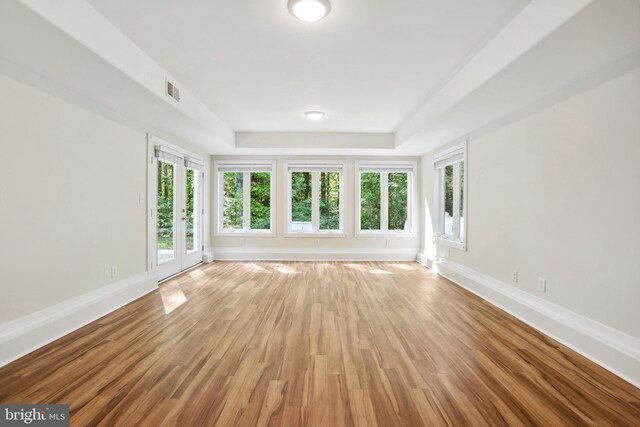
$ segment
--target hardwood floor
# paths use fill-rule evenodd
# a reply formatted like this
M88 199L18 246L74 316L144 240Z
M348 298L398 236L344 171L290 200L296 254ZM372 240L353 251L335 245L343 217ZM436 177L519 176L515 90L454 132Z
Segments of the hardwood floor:
M415 263L341 263L329 262L253 263L217 262L197 268L164 284L161 289L17 361L0 369L0 403L70 403L72 412L71 425L135 426L148 425L204 426L303 425L338 426L465 426L535 425L546 426L585 425L640 426L640 390L473 295Z

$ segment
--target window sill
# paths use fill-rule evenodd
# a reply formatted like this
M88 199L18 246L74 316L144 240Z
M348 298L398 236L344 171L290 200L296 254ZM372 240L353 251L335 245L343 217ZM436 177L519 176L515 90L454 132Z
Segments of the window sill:
M359 238L363 237L365 238L369 237L376 238L374 237L385 238L408 238L417 237L416 233L410 232L395 232L363 231L359 231L355 233L355 237Z
M256 232L247 232L241 231L243 232L215 232L213 237L276 237L276 233L274 231Z
M438 237L434 239L436 244L448 246L457 249L464 251L466 251L466 244L467 243Z
M315 232L289 232L284 235L284 237L289 238L318 238L322 237L339 238L346 238L346 234L342 232L329 233Z

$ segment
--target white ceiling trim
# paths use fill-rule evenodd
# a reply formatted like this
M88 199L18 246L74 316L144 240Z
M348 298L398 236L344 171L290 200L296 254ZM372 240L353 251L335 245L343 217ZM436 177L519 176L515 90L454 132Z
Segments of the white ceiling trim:
M233 146L235 142L235 132L221 120L155 61L84 0L51 1L47 0L18 0L25 6L104 60L151 93L210 132L209 138L215 143ZM165 84L167 77L180 86L181 99L179 103L175 103L165 95ZM95 85L101 84L96 80Z
M391 150L395 148L395 135L391 133L336 133L320 132L314 133L310 132L306 133L302 132L238 132L236 135L236 147L241 148L304 149L358 149L362 150L367 149L384 149Z
M438 92L419 109L414 114L396 133L396 145L399 146L406 142L420 130L462 101L467 96L525 53L542 40L569 20L593 1L593 0L535 0L528 5L456 75Z

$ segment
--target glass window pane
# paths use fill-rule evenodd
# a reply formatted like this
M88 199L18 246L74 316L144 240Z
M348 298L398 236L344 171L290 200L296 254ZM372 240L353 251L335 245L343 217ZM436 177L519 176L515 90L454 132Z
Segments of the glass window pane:
M463 160L460 164L460 205L459 203L460 209L459 213L460 219L460 240L464 239L465 220L464 215L464 172L465 164Z
M360 230L381 230L381 199L380 176L380 172L365 172L360 174L361 182L361 198L360 202L361 206Z
M454 165L449 165L444 168L444 207L444 234L447 236L453 236L453 218L454 178Z
M409 230L408 217L408 173L404 172L400 172L396 173L388 173L388 230Z
M239 230L243 229L243 172L225 172L223 175L223 229L230 230Z
M258 173L251 173L251 190L250 228L253 230L268 230L271 228L270 221L270 210L271 196L270 192L271 188L270 181L272 175L268 172L260 172Z
M187 252L194 252L198 246L197 237L197 233L194 232L198 227L198 215L195 213L199 210L197 197L198 191L198 176L197 172L191 169L186 169L186 210L185 214L186 220L186 248Z
M291 218L292 222L291 227L294 231L312 231L312 172L291 172Z
M157 188L157 265L161 264L170 260L175 259L175 217L174 212L175 202L174 198L175 192L175 165L158 159Z
M340 230L340 172L320 172L320 192L319 208L320 212L319 219L319 230Z

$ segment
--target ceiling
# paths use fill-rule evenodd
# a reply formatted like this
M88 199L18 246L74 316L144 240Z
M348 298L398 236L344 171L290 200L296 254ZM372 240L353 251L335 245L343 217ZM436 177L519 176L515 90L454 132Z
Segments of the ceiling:
M640 2L636 0L450 0L396 1L333 0L333 12L324 20L310 24L296 20L287 11L286 0L135 0L135 6L123 0L81 0L58 2L43 0L0 1L0 73L128 126L175 143L200 154L418 156L452 142L471 139L640 67ZM167 79L181 87L180 103L165 94ZM314 109L326 111L325 120L309 122L302 113Z
M426 99L444 84L529 2L525 0L401 0L332 0L332 13L317 23L304 23L290 16L285 0L235 0L136 0L134 7L130 0L88 0L93 7L164 68L236 132L395 132ZM327 114L324 120L312 123L302 115L309 110L322 110Z

